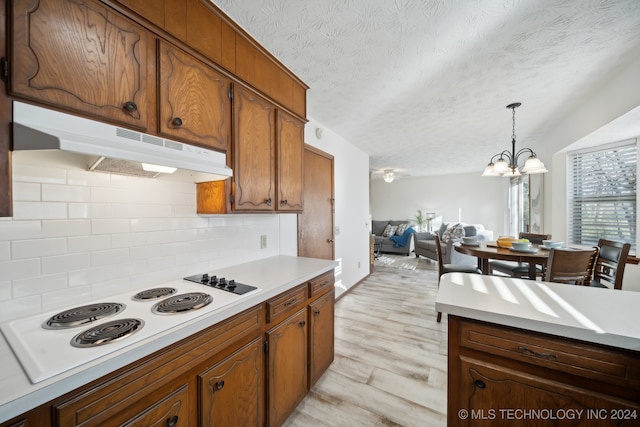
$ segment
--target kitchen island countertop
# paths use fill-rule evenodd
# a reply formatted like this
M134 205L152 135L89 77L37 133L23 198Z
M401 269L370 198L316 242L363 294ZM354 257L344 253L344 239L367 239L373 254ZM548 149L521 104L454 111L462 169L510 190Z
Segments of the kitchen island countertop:
M459 273L450 273L442 276L436 301L436 310L453 315L522 329L640 352L640 292L607 289L504 277Z
M239 282L255 284L261 290L242 299L137 343L33 385L29 380L3 335L0 339L0 381L3 385L0 395L0 422L6 421L140 359L208 327L265 301L321 274L334 268L339 264L335 261L282 255L215 270L215 274L234 278ZM171 286L172 281L149 286Z

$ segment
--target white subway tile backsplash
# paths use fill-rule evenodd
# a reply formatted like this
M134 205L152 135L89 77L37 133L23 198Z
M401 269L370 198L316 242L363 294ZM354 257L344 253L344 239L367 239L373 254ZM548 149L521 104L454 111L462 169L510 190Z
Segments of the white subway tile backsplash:
M91 221L91 234L107 234L126 233L130 232L131 228L130 225L131 221L127 219L96 219Z
M46 275L24 279L16 280L13 281L13 293L14 297L20 298L35 295L40 295L55 290L66 289L68 284L67 279L67 274L65 273L58 274Z
M66 238L51 238L49 239L43 239L25 240L13 241L11 249L12 259L32 258L46 256L62 254L66 253L67 249L67 242Z
M87 252L97 250L103 250L111 247L111 235L92 235L90 236L74 236L68 238L68 250L70 253L81 252Z
M68 212L69 218L86 218L90 219L99 218L112 218L112 205L105 203L69 203L68 208Z
M11 255L10 246L10 242L8 241L0 241L0 261L5 261L10 259Z
M37 183L16 182L12 184L13 195L13 199L19 201L41 201L41 184Z
M79 304L130 290L154 286L200 272L209 271L278 254L280 230L280 215L225 215L201 216L196 214L196 186L189 174L153 179L135 178L85 171L81 165L70 166L68 161L82 160L65 157L48 164L46 156L40 156L30 164L26 156L18 156L13 172L15 218L0 219L0 321ZM268 235L268 249L260 249L258 237L263 234Z
M55 202L30 202L14 201L13 206L14 219L22 220L33 219L56 219L67 218L67 206L65 203Z
M99 251L95 251L91 253L91 266L99 266L110 265L122 263L129 261L130 248L121 248L119 249L114 249Z
M40 258L33 258L31 259L23 259L0 262L0 281L9 280L16 280L29 277L35 277L40 275Z
M81 202L89 202L91 194L90 188L85 186L60 185L52 184L42 184L42 200L47 201Z
M57 256L43 257L41 261L42 274L48 274L88 268L90 267L91 258L89 252L82 253L68 254Z

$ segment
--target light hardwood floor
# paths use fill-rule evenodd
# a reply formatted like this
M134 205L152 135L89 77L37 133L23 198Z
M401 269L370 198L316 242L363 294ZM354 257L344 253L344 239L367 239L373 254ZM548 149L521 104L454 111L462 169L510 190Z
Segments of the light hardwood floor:
M335 427L364 426L446 426L447 348L447 326L445 314L440 324L436 323L435 300L437 289L437 265L430 260L384 254L375 263L374 273L336 302L335 314L335 361L285 423L286 427L330 426Z

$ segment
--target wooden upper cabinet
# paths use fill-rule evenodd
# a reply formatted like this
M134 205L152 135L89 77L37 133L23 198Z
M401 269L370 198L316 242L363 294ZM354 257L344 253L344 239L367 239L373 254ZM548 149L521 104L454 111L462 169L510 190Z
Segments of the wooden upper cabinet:
M163 41L159 41L159 74L160 78L159 113L159 132L166 136L181 139L211 148L226 151L229 141L231 122L230 80L210 67L184 52Z
M46 0L13 1L11 9L13 29L10 64L11 73L9 91L13 95L68 110L84 113L98 119L127 125L143 130L147 130L148 122L149 97L153 92L154 80L148 78L149 73L147 59L150 36L146 30L96 1Z
M304 174L303 169L304 147L304 123L290 115L279 110L277 113L277 181L277 210L282 211L303 211L303 192Z
M275 205L275 107L260 97L245 89L235 86L234 91L234 119L233 123L234 139L232 152L234 174L232 184L233 201L232 208L237 211L274 211Z

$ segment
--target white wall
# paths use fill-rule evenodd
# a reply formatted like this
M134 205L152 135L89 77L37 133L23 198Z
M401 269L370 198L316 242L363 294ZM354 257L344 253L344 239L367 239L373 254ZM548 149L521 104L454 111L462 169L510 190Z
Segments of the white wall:
M311 118L305 129L305 139L306 143L334 156L334 172L335 210L334 223L336 228L335 239L335 259L340 262L340 266L336 270L336 296L339 296L369 274L369 180L368 176L369 156L323 125ZM322 135L320 139L316 136L316 128L322 128Z
M376 178L371 183L371 206L372 220L400 220L413 218L418 208L425 212L434 212L446 221L458 221L460 215L461 222L485 225L486 230L492 230L496 237L508 232L505 210L507 205L508 179L497 177L480 177L481 171L477 173L434 176L401 178L388 183Z

